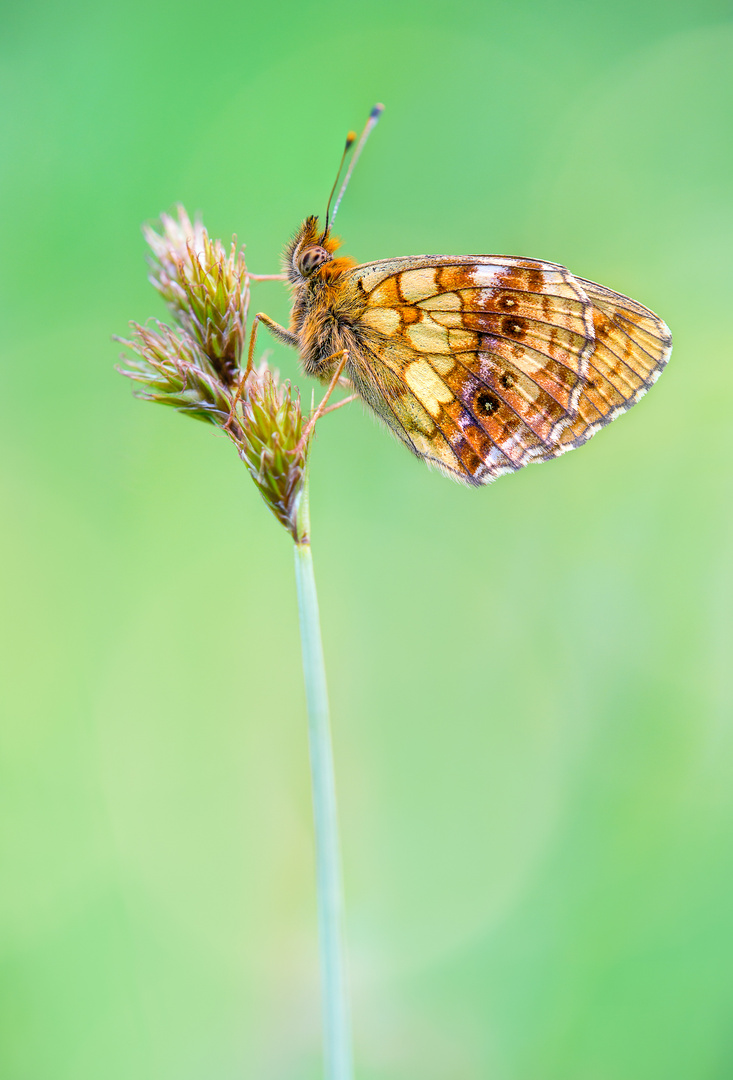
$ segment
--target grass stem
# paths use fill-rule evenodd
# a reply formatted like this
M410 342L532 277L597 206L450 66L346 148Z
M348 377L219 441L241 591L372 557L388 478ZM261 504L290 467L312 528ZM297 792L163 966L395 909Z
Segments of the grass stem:
M315 828L318 915L324 1037L325 1080L353 1080L350 1022L346 982L343 925L343 903L333 756L325 669L312 555L306 522L301 534L305 538L295 545L295 563L304 674L309 730L309 741ZM307 489L303 494L306 504L303 509L307 523Z

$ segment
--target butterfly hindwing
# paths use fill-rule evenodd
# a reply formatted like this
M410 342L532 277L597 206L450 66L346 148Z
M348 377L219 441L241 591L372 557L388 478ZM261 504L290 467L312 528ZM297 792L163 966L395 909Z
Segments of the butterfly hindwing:
M596 344L590 360L586 382L579 399L577 417L560 434L558 453L580 446L601 428L626 411L640 399L659 377L671 354L672 338L668 327L657 315L634 300L593 282L577 279L593 304L593 316Z

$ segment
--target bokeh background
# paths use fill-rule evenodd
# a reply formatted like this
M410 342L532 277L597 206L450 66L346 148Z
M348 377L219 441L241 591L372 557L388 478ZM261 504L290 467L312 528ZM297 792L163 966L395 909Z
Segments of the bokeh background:
M291 549L228 445L203 426L136 400L113 368L127 321L164 313L147 280L140 224L181 201L217 235L245 240L252 271L274 272L282 245L306 213L322 213L347 129L360 126L375 100L387 105L338 216L346 251L362 261L405 253L489 251L547 258L636 297L662 314L676 335L671 367L645 400L580 451L473 491L428 471L354 406L322 422L312 472L313 535L331 690L345 868L358 1080L726 1080L733 1075L733 570L731 298L733 294L733 16L723 0L392 2L127 2L2 4L0 81L2 640L0 1075L6 1080L315 1080L321 1073L311 806ZM264 283L254 304L283 321L289 311L283 286ZM296 355L275 346L272 363L299 382Z

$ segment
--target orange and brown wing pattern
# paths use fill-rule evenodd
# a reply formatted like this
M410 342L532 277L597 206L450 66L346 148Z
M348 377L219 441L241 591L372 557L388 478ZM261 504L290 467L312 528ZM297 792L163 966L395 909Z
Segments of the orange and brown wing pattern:
M593 303L593 318L596 343L590 359L586 382L579 398L576 418L561 432L557 454L581 445L600 429L636 403L659 377L671 354L672 338L668 327L658 316L634 300L595 283L578 278L578 282Z
M362 348L349 365L351 378L362 397L417 454L468 484L486 484L501 474L562 452L557 441L577 416L595 343L593 306L582 286L563 267L541 261L494 256L417 256L358 266L346 275L361 294L358 330Z

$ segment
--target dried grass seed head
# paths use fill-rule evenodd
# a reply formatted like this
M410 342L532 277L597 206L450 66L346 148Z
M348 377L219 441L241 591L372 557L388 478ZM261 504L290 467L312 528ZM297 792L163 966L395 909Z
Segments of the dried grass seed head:
M217 375L227 387L236 383L244 345L245 328L249 296L249 283L243 251L238 248L235 236L227 252L219 239L212 242L201 221L192 224L184 208L178 205L176 219L166 214L161 216L161 233L149 226L144 227L144 236L152 251L150 280L166 302L175 317L200 346Z

